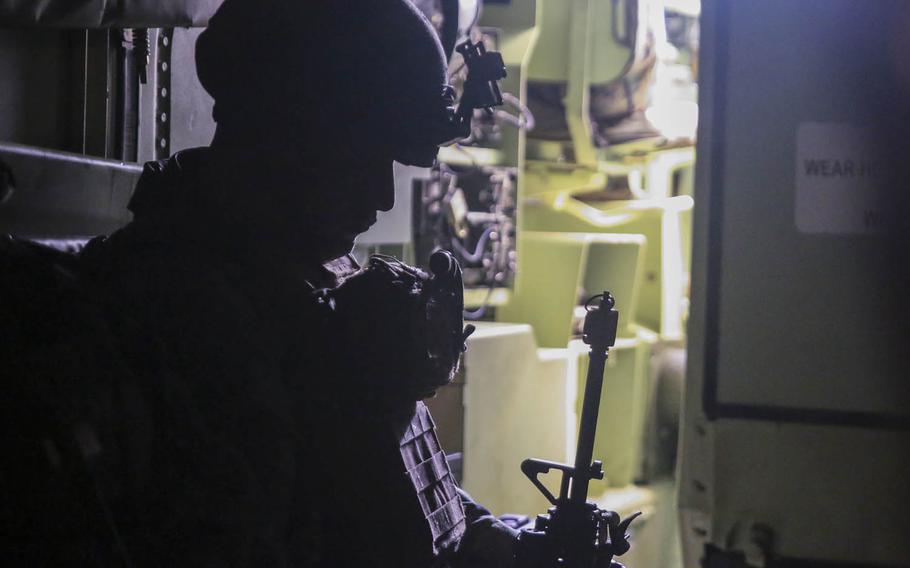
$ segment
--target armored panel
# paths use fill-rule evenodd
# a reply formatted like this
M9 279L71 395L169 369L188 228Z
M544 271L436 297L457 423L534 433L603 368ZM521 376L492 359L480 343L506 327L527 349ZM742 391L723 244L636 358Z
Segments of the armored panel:
M907 26L910 14L907 2L830 0L743 2L715 0L703 2L698 140L692 266L692 294L685 403L680 430L679 499L685 566L906 566L910 561L908 459L908 390L901 363L907 307L906 199L900 191L906 172L907 143L891 127L906 122L910 92Z
M705 314L705 406L710 416L907 427L910 423L910 400L904 378L901 344L905 337L904 264L900 187L900 152L907 147L890 126L900 116L910 85L902 81L899 42L900 2L779 2L718 4L713 67L704 70L709 88L702 105L706 109L695 214L707 216L707 269Z

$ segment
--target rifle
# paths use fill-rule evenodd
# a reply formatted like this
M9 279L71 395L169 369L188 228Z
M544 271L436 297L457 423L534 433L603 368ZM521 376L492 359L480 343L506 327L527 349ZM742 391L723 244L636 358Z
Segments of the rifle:
M609 349L615 342L619 313L613 309L615 301L611 293L605 292L589 299L585 305L587 312L584 324L583 341L590 346L588 368L574 465L529 458L521 464L522 471L552 505L546 514L538 515L534 527L525 529L520 534L516 565L521 568L605 568L622 566L612 560L630 550L627 529L640 512L622 521L616 512L599 509L596 504L587 500L590 479L603 479L602 461L592 461L593 450L605 364ZM560 470L562 474L559 496L554 496L538 477L551 470Z

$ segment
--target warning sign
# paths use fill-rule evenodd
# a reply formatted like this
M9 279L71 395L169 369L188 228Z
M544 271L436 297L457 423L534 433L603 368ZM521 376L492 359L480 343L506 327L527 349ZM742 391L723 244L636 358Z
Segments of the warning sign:
M796 199L795 216L798 230L804 233L873 234L883 232L894 225L894 219L889 215L887 194L894 170L883 152L881 130L844 123L813 123L800 124L797 135L796 178Z

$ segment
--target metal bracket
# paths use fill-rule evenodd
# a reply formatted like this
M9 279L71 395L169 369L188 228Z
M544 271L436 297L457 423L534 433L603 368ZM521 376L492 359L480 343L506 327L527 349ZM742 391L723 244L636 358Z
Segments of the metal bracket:
M154 132L155 148L154 155L157 160L167 158L170 154L170 129L172 92L171 91L171 49L173 38L173 29L162 29L158 35L155 63L157 80L155 98Z

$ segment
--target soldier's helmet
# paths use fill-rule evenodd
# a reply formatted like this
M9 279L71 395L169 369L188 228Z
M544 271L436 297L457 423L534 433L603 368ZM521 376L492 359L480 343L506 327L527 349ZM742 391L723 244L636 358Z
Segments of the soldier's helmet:
M446 121L446 61L437 35L425 16L407 0L226 0L196 43L197 71L202 84L215 100L215 120L240 136L244 132L267 133L298 145L301 149L334 146L339 155L368 148L372 152L382 150L401 162L428 166L436 156L435 122Z

